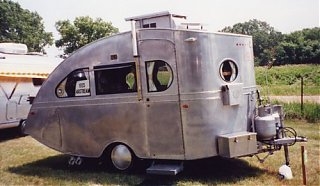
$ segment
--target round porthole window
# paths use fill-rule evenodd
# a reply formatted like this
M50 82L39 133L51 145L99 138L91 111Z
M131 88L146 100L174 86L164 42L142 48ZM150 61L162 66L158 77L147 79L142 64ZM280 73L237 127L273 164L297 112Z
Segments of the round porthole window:
M229 59L228 60L224 60L220 66L220 70L219 68L221 78L225 81L228 82L232 82L237 78L238 74L238 68L235 62Z

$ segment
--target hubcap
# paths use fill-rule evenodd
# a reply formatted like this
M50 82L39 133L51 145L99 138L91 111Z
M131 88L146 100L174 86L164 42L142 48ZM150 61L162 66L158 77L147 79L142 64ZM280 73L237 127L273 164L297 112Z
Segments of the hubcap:
M20 129L21 134L25 134L26 120L24 120L21 122Z
M124 145L120 145L122 144L115 146L112 150L111 155L111 159L114 166L116 168L119 170L125 170L129 168L132 162L132 156L130 150Z

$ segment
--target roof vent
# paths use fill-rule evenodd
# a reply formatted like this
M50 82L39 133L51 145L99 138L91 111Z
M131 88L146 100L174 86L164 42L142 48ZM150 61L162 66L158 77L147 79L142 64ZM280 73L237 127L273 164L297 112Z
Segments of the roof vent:
M204 30L204 28L203 24L199 23L190 23L184 22L186 23L181 23L178 27L179 29L183 29L198 30Z

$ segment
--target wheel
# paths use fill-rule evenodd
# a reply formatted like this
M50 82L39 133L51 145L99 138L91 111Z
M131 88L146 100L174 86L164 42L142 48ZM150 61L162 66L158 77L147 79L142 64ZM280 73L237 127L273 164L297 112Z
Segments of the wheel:
M25 132L26 120L21 120L20 123L18 130L19 130L19 134L22 136L26 136L27 134Z
M133 163L133 159L134 159L133 155L128 147L122 144L117 144L119 145L115 145L112 149L110 155L111 162L114 168L120 171L125 171L131 168Z

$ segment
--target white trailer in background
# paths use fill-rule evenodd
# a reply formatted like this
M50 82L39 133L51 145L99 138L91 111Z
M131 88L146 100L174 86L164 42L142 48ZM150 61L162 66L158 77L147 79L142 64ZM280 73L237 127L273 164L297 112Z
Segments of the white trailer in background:
M27 116L33 100L43 82L54 69L62 60L62 59L40 55L40 54L27 52L27 46L23 44L9 43L0 43L0 129L16 127L21 127L20 130L22 130L22 127Z

